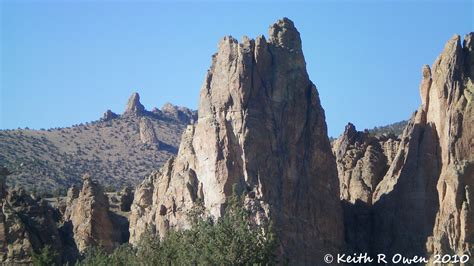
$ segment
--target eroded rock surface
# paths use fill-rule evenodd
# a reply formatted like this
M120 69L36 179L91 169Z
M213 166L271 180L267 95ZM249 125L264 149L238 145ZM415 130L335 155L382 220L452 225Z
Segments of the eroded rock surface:
M76 197L73 188L68 195L68 204L64 219L66 223L70 223L72 227L72 236L79 252L83 252L87 247L98 246L108 251L112 250L120 244L120 236L113 224L111 216L109 212L109 205L108 198L104 193L102 187L87 175L83 176L83 185L80 192Z
M211 215L219 217L235 183L239 193L246 193L248 202L256 206L255 218L257 222L265 222L270 218L279 237L281 258L288 258L291 264L320 264L325 253L337 253L343 247L343 227L336 167L328 139L324 114L315 85L310 81L307 73L299 34L291 21L285 18L270 26L268 42L263 35L254 40L244 37L241 43L231 37L226 37L220 42L217 54L213 56L212 64L201 90L198 121L187 128L183 136L177 157L167 162L161 169L148 177L136 190L130 221L130 242L136 244L145 231L163 236L169 230L185 228L189 225L185 214L199 198Z
M144 117L143 116L140 120L139 125L139 129L140 139L142 143L147 144L158 144L158 139L157 139L153 125L148 118Z
M341 198L349 200L344 204L347 246L350 251L367 252L374 254L383 253L389 255L400 253L406 256L417 256L431 257L435 254L468 254L471 258L474 254L474 218L472 188L474 184L474 145L472 100L474 92L474 62L473 43L474 33L466 35L462 46L460 36L454 36L445 46L444 50L434 63L432 69L426 65L422 68L422 80L420 86L421 106L412 117L401 136L396 154L386 153L387 162L390 166L381 180L377 184L375 189L360 189L360 185L353 190L363 192L355 194L349 185L347 194L342 188ZM341 186L347 185L347 162L338 160L340 172ZM342 144L336 151L342 154L350 154L349 158L362 158L361 152L352 154L347 152ZM360 140L354 145L363 147L364 141ZM393 146L392 142L380 146ZM374 175L363 174L366 179ZM464 265L474 264L472 260ZM371 200L368 192L372 192Z
M1 186L4 190L0 199L0 264L26 264L31 263L31 253L40 251L46 244L58 252L62 252L62 244L60 236L56 226L56 222L53 217L54 210L43 200L38 200L34 199L23 190L18 190L6 191L5 184L5 178L9 173L6 169L2 167L0 175ZM58 261L60 261L60 257L57 257Z
M372 202L372 194L378 184L382 179L390 165L398 148L400 140L395 136L378 136L380 137L371 136L367 131L363 132L357 131L354 125L350 123L346 126L344 133L333 143L333 151L336 157L340 187L341 199L353 203L357 200L359 200L370 205Z
M145 110L144 106L140 103L140 97L138 93L136 92L132 94L129 99L125 110L124 115L139 115L145 112Z

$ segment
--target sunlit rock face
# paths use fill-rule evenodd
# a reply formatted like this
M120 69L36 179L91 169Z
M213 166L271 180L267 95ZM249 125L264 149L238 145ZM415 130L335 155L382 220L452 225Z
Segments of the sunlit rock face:
M315 85L309 80L302 51L300 36L292 21L285 18L272 25L269 30L269 41L261 35L254 40L244 37L240 43L232 37L225 37L219 44L218 51L214 56L201 91L197 122L184 132L177 157L171 160L159 171L146 178L136 189L130 222L130 242L136 244L146 231L162 236L169 230L189 227L185 214L197 200L202 201L207 211L215 217L221 216L226 200L235 185L239 193L245 193L248 204L252 207L254 220L262 224L271 219L281 245L278 250L281 259L288 259L291 264L319 265L325 253L337 253L343 247L343 227L336 167L327 135L324 111L321 106Z
M115 248L120 245L120 238L118 230L114 225L109 210L109 203L108 198L105 194L101 186L88 175L84 175L82 188L79 192L77 188L71 188L68 192L67 205L64 217L65 223L70 223L73 238L78 251L83 252L90 247L99 247L107 251L111 251Z

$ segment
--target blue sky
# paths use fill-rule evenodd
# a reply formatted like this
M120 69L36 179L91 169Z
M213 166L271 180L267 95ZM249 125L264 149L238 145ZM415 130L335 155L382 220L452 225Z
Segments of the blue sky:
M138 90L146 108L161 107L166 101L197 109L200 89L218 42L225 34L239 38L243 35L254 37L260 34L267 34L268 26L285 15L293 20L301 34L309 75L318 88L331 136L339 135L348 121L353 122L360 130L407 119L420 103L418 88L423 64L432 64L448 40L455 34L463 35L473 30L473 1L336 1L287 2L283 1L201 1L197 2L145 1L15 1L1 0L1 38L0 129L21 127L42 128L65 126L98 119L107 108L121 114L130 94Z

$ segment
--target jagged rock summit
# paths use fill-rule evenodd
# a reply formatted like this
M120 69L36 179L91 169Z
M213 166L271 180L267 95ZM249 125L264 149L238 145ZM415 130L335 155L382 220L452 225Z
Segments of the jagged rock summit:
M363 132L357 131L353 124L348 123L343 133L338 139L333 142L333 151L335 155L337 164L340 187L341 199L348 202L353 203L359 200L370 205L372 202L372 194L375 190L377 185L381 181L395 157L400 141L396 136L392 135L372 136L367 130Z
M254 40L244 37L241 43L231 37L226 37L221 40L201 90L197 123L189 126L183 135L177 158L168 161L160 171L151 175L136 189L130 220L130 242L136 244L146 231L163 236L169 231L189 227L186 214L197 200L202 201L207 211L216 217L221 216L227 199L235 185L238 192L246 194L246 200L256 222L265 223L271 218L280 243L279 252L282 260L288 259L291 264L320 264L325 253L337 253L343 245L343 229L336 167L327 135L324 111L321 106L315 85L309 80L301 47L300 35L291 20L284 18L270 27L270 39L260 36Z
M140 102L140 97L138 93L136 92L134 92L130 97L127 103L124 115L139 115L145 112L145 108Z
M472 205L474 199L472 191L474 186L474 120L472 103L474 92L474 32L465 36L462 46L460 36L456 35L446 43L443 51L431 67L424 65L422 69L422 79L420 85L421 106L413 115L400 138L397 151L383 177L378 176L376 186L366 190L354 176L358 163L353 170L347 167L352 162L351 158L361 158L358 153L346 148L351 139L360 139L353 131L347 132L336 142L336 154L342 191L341 198L347 201L344 206L347 244L349 252L368 252L373 255L378 254L392 255L397 252L407 257L420 256L431 259L429 265L433 264L434 255L454 254L460 256L467 255L472 259L460 265L473 265L474 245L474 213ZM375 157L366 165L377 165L379 161ZM354 142L356 148L366 142L362 140L358 143ZM371 176L365 173L364 177Z

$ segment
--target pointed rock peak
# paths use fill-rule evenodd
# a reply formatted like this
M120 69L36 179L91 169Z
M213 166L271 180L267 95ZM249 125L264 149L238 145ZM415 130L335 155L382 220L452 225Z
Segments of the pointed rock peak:
M461 48L461 39L460 35L456 34L445 44L445 46L442 55L448 55L455 54L457 50L460 50Z
M118 115L110 110L107 110L103 115L102 120L104 121L108 121L114 119L118 117Z
M274 44L285 48L301 50L301 40L300 35L298 31L295 27L293 21L285 17L285 18L279 20L275 23L269 28L269 41Z
M143 113L145 110L144 106L140 103L140 97L138 93L136 92L134 92L130 97L127 104L124 114L134 114L138 115Z
M430 66L425 64L422 68L422 73L423 79L426 79L431 78L431 71Z
M344 134L347 135L352 135L356 133L357 131L355 125L353 125L353 124L349 122L345 127Z
M474 32L469 32L471 33L466 34L464 38L463 45L464 49L470 51L474 50Z

